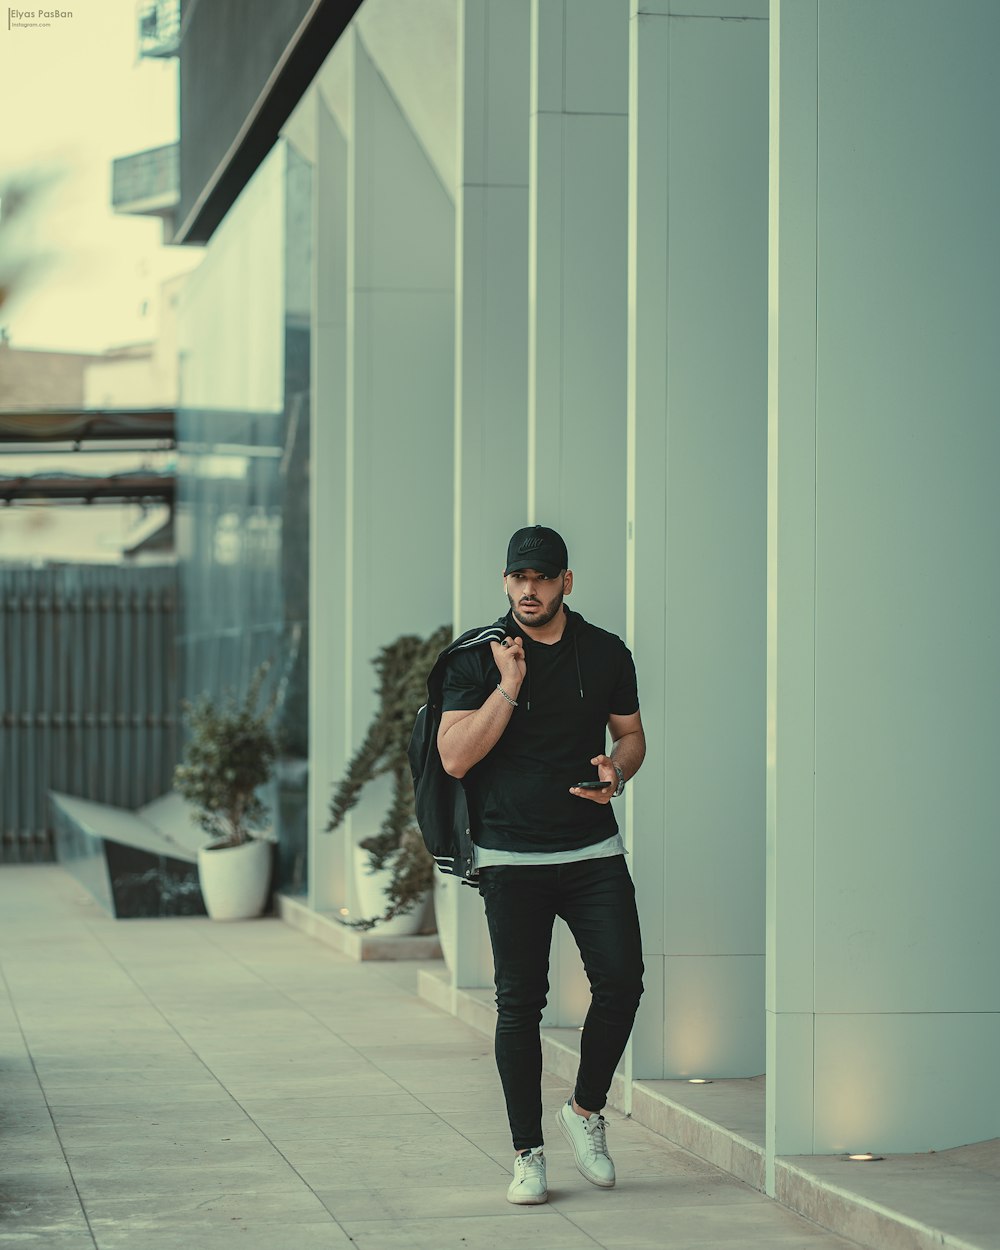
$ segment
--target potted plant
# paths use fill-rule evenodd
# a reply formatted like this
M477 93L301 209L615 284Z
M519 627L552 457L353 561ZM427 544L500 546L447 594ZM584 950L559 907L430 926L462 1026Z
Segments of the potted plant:
M191 732L182 763L175 770L174 787L196 810L199 823L213 841L199 850L199 876L207 911L214 920L239 919L260 915L267 899L272 863L272 841L253 836L266 828L270 814L258 791L272 777L279 747L278 735L270 725L275 700L259 710L257 706L269 666L266 662L256 669L244 699L239 702L230 691L219 702L206 693L195 704L185 703L185 717Z
M358 845L365 856L365 870L372 875L387 870L382 913L344 922L357 929L368 930L414 912L434 885L434 862L425 847L415 820L414 797L407 751L416 713L426 699L426 678L438 655L451 639L450 626L443 626L426 639L406 634L383 648L373 662L378 676L378 707L364 740L332 795L327 831L334 831L357 803L366 784L388 774L392 782L391 798L378 832L362 839Z

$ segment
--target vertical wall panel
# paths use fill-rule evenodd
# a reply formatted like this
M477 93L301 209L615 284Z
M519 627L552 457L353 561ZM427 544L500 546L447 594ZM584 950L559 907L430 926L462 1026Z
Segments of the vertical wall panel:
M311 581L310 669L314 696L310 706L311 756L309 806L310 863L309 884L310 906L321 911L343 904L348 896L348 857L344 846L325 832L332 790L351 754L347 738L343 692L345 661L344 641L348 633L347 558L344 531L348 477L346 450L347 272L347 139L328 109L322 91L316 90L307 104L311 108L317 158L314 186L314 319L316 348L312 360L312 470L310 475Z
M455 508L454 626L456 633L494 619L507 609L501 577L508 536L523 524L527 515L527 477L524 464L527 442L528 269L528 127L530 0L462 0L459 11L460 109L456 231ZM436 902L456 912L458 937L455 952L448 952L457 986L476 986L492 984L492 959L481 899L472 890L444 886Z
M600 3L589 0L532 0L528 274L529 323L527 521L554 526L565 536L576 581L570 605L600 627L625 635L626 388L626 327L628 0ZM576 946L561 923L554 934L546 1025L579 1026L589 1005L589 992Z
M577 581L572 604L604 628L625 635L625 482L628 2L533 0L529 269L528 490L529 521L552 525L564 532Z
M647 960L663 1011L641 1010L635 1045L636 1076L756 1075L764 1068L765 793L764 788L766 473L767 21L723 21L718 16L654 15L634 5L631 54L630 425L630 636L639 665L649 756L634 789L631 819Z
M169 790L176 758L179 699L175 646L178 577L174 567L123 567L96 565L35 568L0 567L0 718L0 862L46 861L54 857L47 792L55 790L127 808L139 807Z
M997 1135L1000 1088L994 1063L1000 987L987 954L1000 945L997 787L1000 587L995 572L1000 526L995 497L1000 428L996 420L996 344L1000 335L1000 259L994 233L1000 210L1000 172L983 154L995 150L1000 102L993 52L1000 37L1000 10L982 0L942 13L927 2L777 4L773 65L772 240L770 649L771 747L769 973L769 1150L774 1153L848 1150L924 1151ZM811 1067L812 1099L788 1095Z

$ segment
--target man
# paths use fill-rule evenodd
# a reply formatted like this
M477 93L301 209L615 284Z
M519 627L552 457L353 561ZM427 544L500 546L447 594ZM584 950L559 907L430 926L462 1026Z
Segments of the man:
M497 1003L496 1056L516 1154L508 1200L517 1204L541 1204L548 1196L542 1134L540 1021L548 990L548 963L554 917L565 919L580 949L593 996L581 1037L581 1059L573 1095L557 1114L557 1124L572 1146L580 1173L598 1187L614 1187L615 1169L607 1148L603 1109L613 1075L629 1036L642 991L641 945L633 885L624 860L624 847L610 803L641 765L645 751L632 656L621 639L588 623L563 603L574 587L565 542L554 530L539 526L519 530L510 540L503 582L510 605L504 639L448 655L437 744L444 770L462 781L467 798L480 892L484 899L494 958ZM614 745L605 755L607 730Z

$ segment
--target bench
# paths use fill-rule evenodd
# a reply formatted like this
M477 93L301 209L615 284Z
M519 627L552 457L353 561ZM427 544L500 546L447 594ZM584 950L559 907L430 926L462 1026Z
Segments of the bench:
M182 796L172 792L134 811L52 791L49 795L55 838L57 858L115 918L153 917L207 914L198 880L197 853L208 839Z

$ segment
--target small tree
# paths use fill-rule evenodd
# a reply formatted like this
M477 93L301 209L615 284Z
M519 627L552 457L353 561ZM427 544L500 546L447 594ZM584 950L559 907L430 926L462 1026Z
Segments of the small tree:
M369 868L373 873L391 864L392 874L386 890L386 909L382 916L348 922L350 927L366 931L378 923L410 912L433 886L434 862L426 848L416 822L413 789L407 751L416 713L426 699L426 679L438 655L451 639L450 626L443 626L426 639L406 634L383 648L373 662L378 676L378 709L364 739L332 797L327 831L335 830L358 801L367 782L390 773L393 781L392 797L379 831L358 843L369 854Z
M253 832L264 828L270 813L256 791L272 777L279 747L278 735L270 726L274 700L261 710L256 708L270 664L265 661L255 671L244 699L239 703L229 691L220 704L206 693L195 703L184 703L185 718L192 732L181 763L175 770L173 787L198 810L199 824L219 846L239 846L252 838Z

